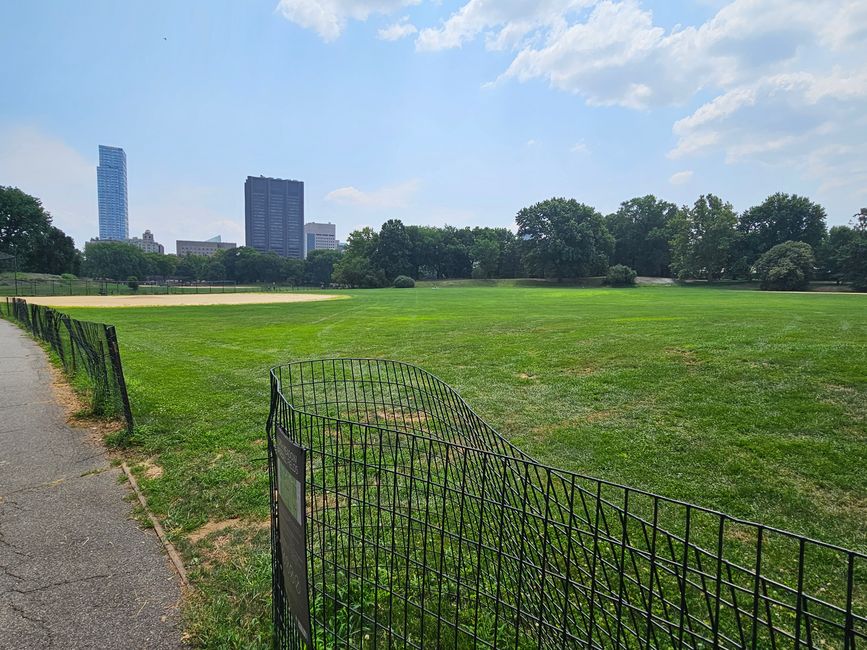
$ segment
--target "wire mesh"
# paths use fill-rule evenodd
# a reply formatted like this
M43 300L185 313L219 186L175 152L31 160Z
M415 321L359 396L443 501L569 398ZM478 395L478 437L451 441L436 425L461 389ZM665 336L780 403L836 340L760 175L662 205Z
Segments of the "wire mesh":
M16 322L34 336L47 344L60 360L66 373L72 377L83 377L88 386L92 414L123 417L126 422L128 431L132 431L133 421L114 326L78 320L48 307L28 303L21 298L6 298L4 303L0 303L4 317Z
M475 414L451 387L419 368L390 360L331 359L294 363L271 370L272 401L268 424L271 475L274 647L297 648L306 645L287 604L283 585L274 452L276 437L285 435L306 450L306 549L312 645L333 648L856 648L867 641L867 555L643 491L542 465L521 452Z

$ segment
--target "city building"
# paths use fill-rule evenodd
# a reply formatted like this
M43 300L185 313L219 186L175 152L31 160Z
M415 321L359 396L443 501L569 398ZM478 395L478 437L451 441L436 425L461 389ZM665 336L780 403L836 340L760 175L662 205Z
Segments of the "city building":
M127 242L128 243L139 248L146 253L153 253L164 254L164 247L162 244L155 242L154 237L150 230L145 230L141 238L135 237L128 239Z
M122 148L99 145L99 164L97 168L98 207L99 227L99 240L125 241L129 238L128 221L127 173L125 152Z
M176 240L176 251L178 256L188 255L211 256L220 250L236 248L238 244L229 242L222 242L221 237L218 235L210 239L204 241L184 240Z
M320 249L337 250L336 229L336 225L329 223L323 223L309 222L304 225L304 230L306 242L305 248L308 255L310 251Z
M300 181L250 176L245 183L245 217L246 245L260 252L273 252L284 257L304 259L304 184Z

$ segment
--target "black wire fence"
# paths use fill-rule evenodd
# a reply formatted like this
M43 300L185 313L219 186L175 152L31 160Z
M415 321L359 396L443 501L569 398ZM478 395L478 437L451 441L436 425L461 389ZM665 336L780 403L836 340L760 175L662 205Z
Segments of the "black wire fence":
M29 304L24 299L7 297L0 305L4 317L17 323L38 339L48 344L61 361L66 373L74 379L82 378L88 388L91 410L94 415L120 417L125 420L128 432L132 432L133 422L115 329L113 325L81 321L45 306Z
M643 491L544 466L525 455L479 418L451 387L417 367L389 360L332 359L294 363L271 370L272 399L268 426L271 481L274 647L373 648L849 648L867 646L867 555Z

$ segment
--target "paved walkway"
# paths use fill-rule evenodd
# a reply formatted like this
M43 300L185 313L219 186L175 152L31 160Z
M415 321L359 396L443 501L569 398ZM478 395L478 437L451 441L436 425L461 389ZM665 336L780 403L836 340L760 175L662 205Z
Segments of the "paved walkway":
M16 327L0 319L0 645L1 649L58 648L181 648L178 606L181 588L153 531L142 530L130 517L131 504L124 500L130 489L119 482L120 469L110 467L103 448L88 440L87 431L68 427L61 407L54 400L48 363L42 350Z

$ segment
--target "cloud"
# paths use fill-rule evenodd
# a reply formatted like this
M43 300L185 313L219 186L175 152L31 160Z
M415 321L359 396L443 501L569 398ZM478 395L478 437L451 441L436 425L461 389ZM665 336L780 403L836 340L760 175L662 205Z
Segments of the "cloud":
M421 0L280 0L276 9L286 19L304 28L316 31L325 42L333 41L341 35L349 20L365 21L372 14L391 14L407 6L419 4Z
M22 191L40 198L44 208L53 216L53 224L74 238L76 245L80 247L98 232L98 220L96 186L96 146L93 159L88 159L60 139L32 126L15 126L0 130L0 181L3 185L19 187Z
M394 41L402 39L417 33L418 29L412 24L408 22L408 16L404 16L401 20L388 26L388 27L379 29L377 34L380 40L390 41Z
M403 208L408 206L413 196L419 188L419 181L414 179L397 185L384 187L370 191L363 191L353 186L342 187L331 191L325 196L325 200L331 202L342 205L373 209Z
M529 147L533 147L539 143L534 139L530 139L526 142L526 146Z
M686 171L681 171L674 174L670 177L669 182L673 185L682 185L687 183L693 178L694 172L690 170L684 170Z
M583 140L581 140L571 147L570 152L578 154L590 154L590 149Z

